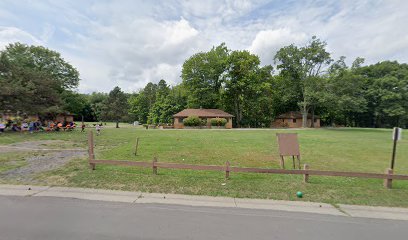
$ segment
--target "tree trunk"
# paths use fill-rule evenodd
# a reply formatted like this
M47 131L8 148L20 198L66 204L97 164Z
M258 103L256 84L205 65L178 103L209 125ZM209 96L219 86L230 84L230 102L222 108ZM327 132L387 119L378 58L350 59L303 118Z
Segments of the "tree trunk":
M314 116L314 107L312 107L311 114L311 128L312 128L316 127L314 125L315 114Z
M82 118L82 124L84 124L84 116L82 115L81 114Z
M117 119L116 124L116 128L119 128L119 121Z
M377 122L377 118L375 114L374 113L373 118L372 127L375 128L376 128Z
M308 127L307 124L307 120L308 110L306 105L305 103L302 107L302 126L303 128L307 128Z
M240 124L241 120L240 111L239 100L236 96L235 99L235 107L236 119L237 127L240 128L241 126Z

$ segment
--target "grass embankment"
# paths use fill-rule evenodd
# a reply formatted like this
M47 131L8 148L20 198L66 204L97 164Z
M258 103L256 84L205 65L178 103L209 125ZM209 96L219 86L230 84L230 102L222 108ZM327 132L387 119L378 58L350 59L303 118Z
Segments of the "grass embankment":
M279 160L275 133L280 132L298 132L303 163L308 163L311 169L345 171L375 172L383 173L388 166L391 154L391 130L379 129L325 129L288 131L284 130L151 130L123 126L119 129L110 128L102 129L102 136L95 136L97 159L109 159L143 161L151 161L155 155L162 162L168 162L211 165L224 165L227 160L234 166L272 168L279 168ZM90 171L86 159L78 159L70 162L66 167L39 175L37 179L45 184L71 186L172 193L199 194L205 195L295 200L296 191L304 191L304 200L324 202L408 207L408 181L395 181L392 190L384 189L380 179L367 179L311 176L308 184L302 183L302 176L244 173L231 173L231 178L224 186L224 172L181 170L173 170L159 169L159 175L154 176L151 169L142 168L98 165L96 171ZM76 146L86 147L86 134L77 131L62 133L16 134L5 134L0 137L0 144L34 140L64 140L74 142ZM408 140L402 140L398 145L396 173L408 175ZM140 137L138 156L133 155L136 137ZM291 167L291 162L288 158L287 167Z

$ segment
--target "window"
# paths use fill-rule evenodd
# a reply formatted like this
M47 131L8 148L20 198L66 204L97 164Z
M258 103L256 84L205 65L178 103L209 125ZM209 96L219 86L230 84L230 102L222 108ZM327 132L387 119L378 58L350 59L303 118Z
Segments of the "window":
M296 119L293 119L293 123L296 123Z
M317 119L314 119L315 124L317 121Z

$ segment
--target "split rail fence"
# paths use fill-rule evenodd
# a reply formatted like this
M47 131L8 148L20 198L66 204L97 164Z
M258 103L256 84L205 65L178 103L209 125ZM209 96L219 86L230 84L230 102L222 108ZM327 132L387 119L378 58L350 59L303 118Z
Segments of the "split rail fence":
M351 172L337 171L310 170L308 164L304 164L303 169L296 170L278 169L254 168L230 166L230 162L227 160L224 166L216 165L198 165L188 164L172 163L158 162L157 156L150 162L119 160L96 160L94 150L94 140L93 133L91 130L88 135L88 142L89 164L92 170L96 170L96 164L98 164L128 166L147 167L152 168L153 174L157 174L158 168L173 169L207 170L208 171L220 171L225 172L225 178L228 179L230 175L230 172L243 172L258 173L281 174L292 174L303 175L303 179L307 184L310 175L321 176L353 177L361 178L384 179L384 188L392 188L392 180L408 180L408 175L395 175L391 169L386 169L385 174L377 173Z

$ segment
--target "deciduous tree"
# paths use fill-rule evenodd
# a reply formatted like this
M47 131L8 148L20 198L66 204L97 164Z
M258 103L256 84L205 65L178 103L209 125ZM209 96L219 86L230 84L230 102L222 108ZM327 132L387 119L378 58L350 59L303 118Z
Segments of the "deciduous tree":
M220 108L222 104L220 96L221 96L222 85L227 65L229 51L224 43L216 47L214 47L208 52L203 52L195 54L184 62L182 69L182 79L188 93L188 106L192 108L197 108L201 107L206 108Z
M106 120L112 120L116 122L116 128L119 128L119 122L127 115L128 111L128 103L126 94L117 86L109 93L109 94L107 99L104 102L101 113L102 118Z
M2 89L0 92L0 110L5 111L18 112L32 114L40 114L49 112L62 111L64 103L61 98L61 94L65 91L75 88L78 84L79 80L79 75L78 71L61 57L59 53L40 46L30 46L19 43L7 45L4 50L0 52L0 82Z
M297 93L298 103L302 113L302 126L307 128L307 117L310 109L316 105L315 96L315 88L319 83L317 82L327 66L332 62L330 55L325 49L327 44L316 37L312 37L311 41L306 46L300 47L296 46L293 44L282 48L276 53L275 58L277 65L277 69L280 70L280 75L289 83L288 85L294 88ZM293 93L295 91L292 90L289 92Z

